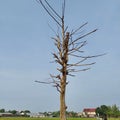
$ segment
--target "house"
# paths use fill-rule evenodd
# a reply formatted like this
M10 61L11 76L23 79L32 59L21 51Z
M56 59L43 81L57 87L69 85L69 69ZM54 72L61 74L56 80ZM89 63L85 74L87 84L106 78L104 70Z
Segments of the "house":
M0 117L9 117L13 116L13 114L8 112L3 112L5 113L0 113Z
M45 115L44 114L39 112L40 113L28 113L27 115L31 117L42 118L40 117L45 117Z
M83 112L78 112L77 115L79 117L83 117Z
M96 108L86 108L84 109L83 110L83 116L86 117L95 117L96 115Z

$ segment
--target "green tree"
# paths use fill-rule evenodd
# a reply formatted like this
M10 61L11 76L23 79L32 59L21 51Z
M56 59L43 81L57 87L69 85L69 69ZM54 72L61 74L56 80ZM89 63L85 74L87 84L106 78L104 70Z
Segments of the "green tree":
M103 115L103 113L100 107L97 107L96 109L96 113L98 117Z
M105 116L103 115L107 114L108 110L108 106L104 105L100 105L102 106L96 108L96 114L100 116Z
M17 111L15 110L9 110L8 112L12 113L12 114L16 115Z
M116 105L116 104L112 106L111 107L111 116L116 117L120 116L119 106L118 108Z
M97 107L96 112L97 116L98 114L103 117L105 114L109 117L116 117L120 116L120 112L119 107L118 108L116 104L111 106L102 105L99 107Z
M24 110L23 112L27 114L28 113L32 113L28 110Z
M108 117L111 117L113 113L111 107L112 106L108 106L108 110L107 113Z
M0 113L4 113L5 111L5 109L0 109Z
M56 111L52 113L52 116L55 117L59 117L60 115L60 111Z
M67 111L67 116L70 117L77 117L77 113L73 111L69 111L68 113Z
M49 117L49 113L47 112L42 113L47 117L48 115Z

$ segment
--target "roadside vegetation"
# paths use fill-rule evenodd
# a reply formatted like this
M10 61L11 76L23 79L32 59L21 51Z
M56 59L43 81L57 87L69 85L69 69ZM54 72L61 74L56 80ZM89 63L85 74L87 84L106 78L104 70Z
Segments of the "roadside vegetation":
M120 118L120 111L119 107L115 104L111 106L101 105L101 106L96 108L96 115L100 117L106 115L107 115L108 118Z

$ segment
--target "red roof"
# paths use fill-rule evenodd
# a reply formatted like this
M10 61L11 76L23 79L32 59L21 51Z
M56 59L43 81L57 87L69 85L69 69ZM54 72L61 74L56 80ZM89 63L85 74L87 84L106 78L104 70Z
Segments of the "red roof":
M95 112L96 110L96 108L86 108L82 111L85 112Z

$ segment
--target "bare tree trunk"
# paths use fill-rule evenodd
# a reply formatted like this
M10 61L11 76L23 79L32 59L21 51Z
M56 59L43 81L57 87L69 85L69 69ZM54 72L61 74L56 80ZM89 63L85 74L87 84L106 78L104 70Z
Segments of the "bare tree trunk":
M63 47L61 48L63 48L62 52L63 50L63 55L61 59L62 61L62 76L60 84L61 91L60 94L60 120L66 120L66 111L67 107L65 101L66 86L67 82L66 83L67 77L67 70L68 56L68 50L69 36L69 32L67 32L65 38L63 33ZM64 23L62 29L64 32Z
M60 94L60 120L66 120L66 110L65 97L65 85L60 86L62 87L61 90L62 88L62 92Z

